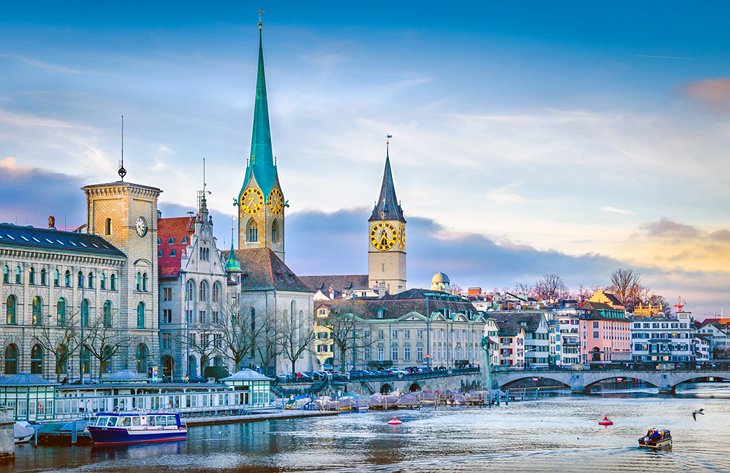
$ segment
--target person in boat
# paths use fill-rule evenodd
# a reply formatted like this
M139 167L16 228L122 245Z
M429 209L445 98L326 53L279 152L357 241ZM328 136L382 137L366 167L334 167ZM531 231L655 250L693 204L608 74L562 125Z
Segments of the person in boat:
M659 431L655 430L653 430L653 431L649 437L650 437L650 440L657 441L661 440L662 439L662 435Z

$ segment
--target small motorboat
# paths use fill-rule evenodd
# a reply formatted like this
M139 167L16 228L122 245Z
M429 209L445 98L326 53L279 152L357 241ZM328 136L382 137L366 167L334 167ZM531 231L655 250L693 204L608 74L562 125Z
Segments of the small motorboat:
M672 444L672 439L670 431L667 429L661 429L651 428L645 436L638 439L639 444L641 448L659 449L666 448L671 448Z
M613 425L613 421L611 421L607 416L603 416L605 417L600 421L598 423L599 425L604 426L609 426Z
M31 440L35 433L35 429L31 424L26 421L19 421L15 422L13 430L14 430L14 442L17 444L26 443Z
M402 424L402 420L401 422L397 417L398 416L394 416L388 423L390 425L398 425Z
M99 446L172 441L185 441L187 436L187 428L180 417L180 413L159 411L161 412L100 412L94 420L87 425L87 429L91 435L95 445Z

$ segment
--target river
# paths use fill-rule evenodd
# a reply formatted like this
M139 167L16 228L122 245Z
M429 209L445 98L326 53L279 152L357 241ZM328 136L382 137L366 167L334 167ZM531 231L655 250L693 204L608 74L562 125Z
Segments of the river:
M396 472L551 471L571 472L606 471L730 471L730 388L713 386L681 391L680 396L665 397L630 394L591 396L555 396L488 409L468 408L449 408L345 414L340 416L190 428L187 442L117 448L18 446L14 465L0 467L0 471L132 472L139 473L216 471L267 472L292 471ZM653 426L671 429L674 441L672 451L656 452L637 448L637 438ZM616 423L610 427L600 427L597 423L606 414ZM396 413L403 422L402 426L392 427L386 423ZM706 414L693 421L692 410L704 407Z

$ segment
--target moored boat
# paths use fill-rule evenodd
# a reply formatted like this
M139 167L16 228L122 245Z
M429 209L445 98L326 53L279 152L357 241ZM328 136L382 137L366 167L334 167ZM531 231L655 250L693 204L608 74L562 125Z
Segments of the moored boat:
M95 445L114 445L161 442L186 440L187 428L181 419L179 413L171 412L122 412L116 413L102 412L97 414L96 418L88 424L87 429L91 435Z
M18 444L23 443L29 442L35 433L35 429L31 424L26 421L17 421L14 425L14 443Z
M670 448L672 444L671 432L667 429L661 429L651 428L645 436L638 439L640 447L645 448L657 449Z

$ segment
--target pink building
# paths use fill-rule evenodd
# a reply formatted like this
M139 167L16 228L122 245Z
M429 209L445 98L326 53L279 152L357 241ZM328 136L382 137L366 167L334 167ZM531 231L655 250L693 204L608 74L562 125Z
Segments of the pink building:
M631 322L624 310L616 309L607 304L595 302L585 302L578 310L582 314L580 318L580 354L582 363L605 363L625 361L631 361Z

